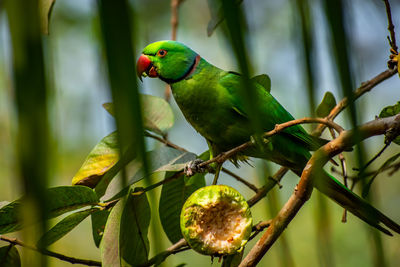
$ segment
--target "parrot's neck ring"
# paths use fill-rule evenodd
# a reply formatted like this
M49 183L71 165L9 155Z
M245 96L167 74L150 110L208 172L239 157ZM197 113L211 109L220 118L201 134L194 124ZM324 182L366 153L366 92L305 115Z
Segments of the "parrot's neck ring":
M186 79L192 75L196 69L199 63L201 58L200 55L197 55L194 60L193 63L187 71L180 78L176 79L171 79L165 78L160 75L159 78L165 82L169 84L175 83L180 81Z

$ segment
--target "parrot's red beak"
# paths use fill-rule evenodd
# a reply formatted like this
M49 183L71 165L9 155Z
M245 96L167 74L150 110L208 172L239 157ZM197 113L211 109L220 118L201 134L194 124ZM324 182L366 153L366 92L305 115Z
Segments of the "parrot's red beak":
M136 71L137 69L137 74L140 80L142 81L142 76L157 77L158 77L158 74L155 67L153 65L151 61L147 56L142 54L139 58L137 62Z

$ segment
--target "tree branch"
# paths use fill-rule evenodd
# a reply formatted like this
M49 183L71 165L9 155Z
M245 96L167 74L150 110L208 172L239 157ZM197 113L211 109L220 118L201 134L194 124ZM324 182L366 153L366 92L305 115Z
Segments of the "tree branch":
M147 131L145 131L145 136L148 137L152 138L164 144L169 147L176 149L180 151L189 152L186 149L179 146L169 141L168 139L160 137L151 133Z
M273 176L269 178L266 184L260 189L259 190L257 194L247 201L250 207L254 205L267 195L267 194L277 183L278 185L280 181L283 177L288 171L288 168L284 167L281 167Z
M249 237L248 241L249 241L253 239L261 232L266 228L270 226L272 221L273 220L270 220L266 221L262 221L252 227L254 228L252 229L254 233Z
M390 39L388 36L389 43L391 47L397 55L398 50L397 50L398 48L396 44L396 40L394 28L395 28L392 21L391 9L390 4L388 0L383 0L383 1L385 4L387 16L388 24L388 28L390 35Z
M26 248L32 250L36 251L44 255L45 255L56 258L60 260L68 262L74 264L80 264L90 266L101 266L101 262L90 260L80 259L72 257L67 256L62 254L38 248L38 247L31 245L26 244L23 242L15 238L10 238L3 235L0 235L0 240L7 242L14 245L18 245Z
M225 168L222 168L222 171L236 179L238 181L242 183L248 187L256 193L258 193L259 189L257 187L246 180L242 178L236 174Z
M180 4L184 1L182 0L171 0L171 30L172 28L171 35L171 40L177 40L177 30L179 22L179 15L178 13Z
M277 124L273 130L267 132L263 135L264 139L270 137L280 132L289 127L300 124L305 124L316 123L323 124L334 129L340 133L344 129L339 125L326 118L301 118L303 119L298 119L286 122L281 124ZM236 155L240 152L252 146L254 142L250 141L242 144L226 152L221 153L215 157L207 161L202 162L198 167L204 167L214 162L222 163Z
M171 0L171 5L170 3L171 11L171 40L176 40L177 38L177 32L179 21L179 7L183 0ZM164 95L165 100L166 100L168 103L171 96L171 89L169 85L167 83Z
M354 101L358 98L364 94L368 92L377 85L396 74L397 72L397 67L393 68L395 69L389 69L379 74L370 80L367 81L362 83L360 87L359 87L354 91L353 96ZM332 120L342 111L348 106L348 99L349 98L345 97L332 109L330 113L325 119ZM326 124L321 124L314 130L313 134L317 136L321 135L323 131L327 126Z
M372 136L384 134L390 129L400 129L400 113L399 115L381 119L377 119L360 126L356 130L343 131L338 137L322 147L315 152L308 162L302 173L299 184L292 195L278 214L272 221L266 232L251 250L239 266L241 267L248 266L255 266L274 243L291 221L305 202L308 200L312 192L313 184L313 177L320 172L324 165L328 162L330 158L338 154L355 145L355 139L359 142ZM357 133L357 138L354 137Z

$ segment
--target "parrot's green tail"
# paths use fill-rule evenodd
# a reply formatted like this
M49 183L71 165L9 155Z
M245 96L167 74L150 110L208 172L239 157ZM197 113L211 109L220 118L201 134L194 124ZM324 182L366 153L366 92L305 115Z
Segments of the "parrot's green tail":
M396 223L378 210L372 206L363 199L351 191L333 177L324 171L322 176L316 177L314 186L322 193L326 195L353 214L372 226L378 229L384 233L392 236L391 232L385 228L380 225L380 222L392 230L400 234L400 225Z

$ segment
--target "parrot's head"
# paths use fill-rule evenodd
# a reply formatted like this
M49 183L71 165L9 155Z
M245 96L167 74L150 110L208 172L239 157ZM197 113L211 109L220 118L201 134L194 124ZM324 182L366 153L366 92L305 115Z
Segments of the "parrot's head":
M184 79L194 70L200 59L200 56L184 44L175 41L171 41L159 41L150 44L143 49L142 53L137 62L137 73L140 79L144 76L154 77L158 77L162 80L168 83L172 83Z

